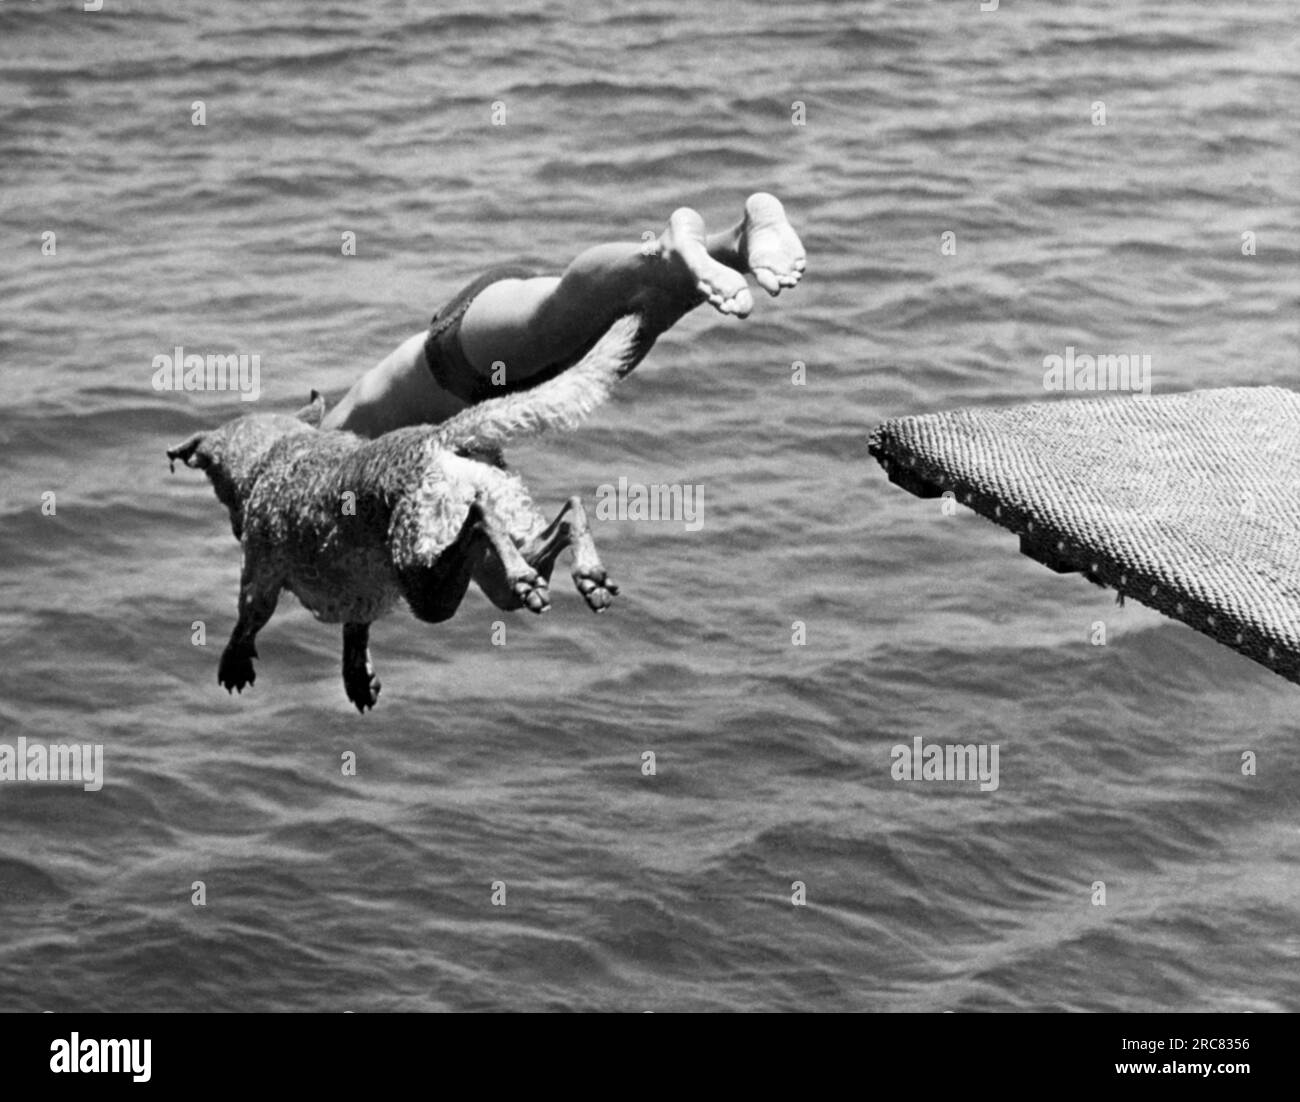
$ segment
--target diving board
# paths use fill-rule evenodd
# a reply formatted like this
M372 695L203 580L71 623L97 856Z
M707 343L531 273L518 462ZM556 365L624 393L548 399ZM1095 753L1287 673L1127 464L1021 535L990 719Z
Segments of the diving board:
M887 420L870 437L869 448L894 483L923 498L954 494L957 501L1019 536L1021 552L1059 572L1076 572L1183 623L1300 684L1300 394L1277 387L1241 387L1147 397L1134 395L1028 404L1006 409L975 408Z

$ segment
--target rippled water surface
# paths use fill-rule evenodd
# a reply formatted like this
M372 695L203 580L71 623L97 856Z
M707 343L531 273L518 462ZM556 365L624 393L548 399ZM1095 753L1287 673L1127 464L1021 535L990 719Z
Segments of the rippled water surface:
M1062 4L882 3L343 5L106 2L101 13L41 0L0 9L0 368L2 741L101 743L107 779L101 792L37 783L0 785L0 1007L27 1010L815 1009L819 1010L1300 1009L1300 780L1297 687L1183 627L1016 555L1014 537L964 511L953 518L891 486L865 451L869 429L889 415L1042 399L1042 357L1065 350L1150 353L1155 393L1232 384L1296 385L1300 310L1298 15L1286 1ZM384 693L377 711L358 718L341 693L338 634L287 599L261 639L257 687L232 699L214 683L218 648L232 624L240 558L222 511L196 472L167 473L165 446L249 408L227 395L155 392L152 358L175 348L260 353L263 409L296 409L312 386L336 396L488 263L522 261L556 271L586 243L638 238L686 203L721 228L758 188L781 195L810 252L806 282L741 323L698 310L673 331L586 428L511 455L546 508L617 478L704 486L704 526L605 521L596 534L624 596L599 619L562 586L547 618L508 617L506 646L489 645L496 612L477 592L446 626L394 615L373 633ZM1000 788L891 780L890 747L915 738L1000 745ZM191 646L192 621L207 622L208 646Z

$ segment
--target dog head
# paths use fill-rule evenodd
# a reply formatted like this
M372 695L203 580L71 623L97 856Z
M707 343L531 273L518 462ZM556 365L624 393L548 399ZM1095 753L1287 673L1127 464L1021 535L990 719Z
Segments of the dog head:
M172 471L177 460L189 467L204 471L211 482L218 499L229 511L235 538L242 538L243 507L273 445L287 436L316 431L325 411L324 399L312 390L311 402L294 416L275 414L254 414L233 419L212 430L197 433L166 451Z

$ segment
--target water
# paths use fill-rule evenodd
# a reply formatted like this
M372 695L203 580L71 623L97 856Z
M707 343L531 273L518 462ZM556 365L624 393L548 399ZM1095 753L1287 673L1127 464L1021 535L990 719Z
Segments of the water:
M104 744L103 791L37 783L0 786L0 1007L23 1010L834 1009L877 1010L1300 1009L1296 687L1185 628L1020 557L1009 533L894 489L865 452L869 429L889 415L1042 399L1043 356L1077 350L1151 353L1155 393L1221 385L1296 383L1299 281L1296 29L1288 3L946 4L484 4L437 12L415 3L150 5L109 0L98 14L43 0L0 10L2 235L3 661L0 739ZM373 633L384 692L377 711L358 718L341 692L338 635L288 599L262 638L256 688L232 699L215 684L216 657L233 620L240 556L218 504L195 472L167 473L164 447L251 407L227 395L154 392L151 358L174 349L260 353L264 409L295 409L313 386L335 397L486 264L521 261L554 271L586 243L639 237L684 203L721 227L756 188L782 196L811 254L805 284L740 323L699 310L672 332L584 430L511 455L547 508L618 478L703 485L705 526L602 522L596 534L624 596L599 619L560 585L549 617L508 616L506 646L489 645L497 612L478 594L444 627L394 615ZM915 738L1000 745L1000 788L891 781L889 748Z

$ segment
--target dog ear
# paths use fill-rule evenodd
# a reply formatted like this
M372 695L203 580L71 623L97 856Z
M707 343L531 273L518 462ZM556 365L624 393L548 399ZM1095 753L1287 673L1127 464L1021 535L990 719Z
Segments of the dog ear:
M204 434L200 432L195 434L180 444L167 450L170 469L174 473L174 462L179 459L187 466L202 469L208 467L208 456L196 452L204 438Z
M326 404L322 395L314 389L310 393L309 404L300 409L294 416L315 428L319 428L326 410Z

